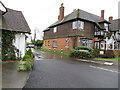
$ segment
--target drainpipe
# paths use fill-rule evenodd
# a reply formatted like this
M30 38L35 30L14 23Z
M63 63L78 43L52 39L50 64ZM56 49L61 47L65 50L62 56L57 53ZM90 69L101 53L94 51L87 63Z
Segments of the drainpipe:
M108 49L107 40L108 42L108 38L107 36L105 40L106 44L106 51Z

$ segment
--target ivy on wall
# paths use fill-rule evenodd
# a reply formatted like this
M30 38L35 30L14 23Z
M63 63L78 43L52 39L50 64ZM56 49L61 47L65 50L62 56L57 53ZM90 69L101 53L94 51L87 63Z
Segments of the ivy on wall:
M11 60L16 60L17 59L16 54L18 55L19 54L19 50L17 49L16 48L13 44L13 39L14 41L16 32L6 30L2 30L2 61Z

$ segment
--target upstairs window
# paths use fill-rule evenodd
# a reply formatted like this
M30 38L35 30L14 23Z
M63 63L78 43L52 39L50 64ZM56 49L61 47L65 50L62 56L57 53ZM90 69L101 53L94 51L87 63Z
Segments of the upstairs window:
M108 24L106 23L104 23L104 27L106 30L107 32L108 30Z
M74 29L83 30L84 28L84 22L82 21L74 21L72 25L73 30Z
M53 32L56 33L57 31L57 27L54 27Z

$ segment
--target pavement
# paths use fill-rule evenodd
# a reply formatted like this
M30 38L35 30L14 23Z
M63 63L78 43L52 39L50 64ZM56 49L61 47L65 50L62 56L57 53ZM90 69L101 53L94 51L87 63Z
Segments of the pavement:
M30 73L29 71L19 71L21 72L17 71L19 62L5 62L7 63L3 63L2 66L2 88L19 88L19 90L20 90L20 87L22 89L26 82ZM2 89L5 90L7 89Z
M110 65L114 65L118 66L119 64L119 62L118 61L106 60L96 59L90 60L78 59L74 59L76 60L84 62L87 62L99 64Z
M118 78L119 74L120 74L118 70L118 66L113 64L112 65L100 64L93 63L98 61L91 62L88 60L84 61L86 60L81 61L80 59L79 61L75 60L72 58L67 57L55 54L48 53L46 52L36 51L34 52L36 56L35 58L35 62L33 66L33 71L32 71L26 84L24 87L25 88L118 88ZM99 62L101 62L100 59Z

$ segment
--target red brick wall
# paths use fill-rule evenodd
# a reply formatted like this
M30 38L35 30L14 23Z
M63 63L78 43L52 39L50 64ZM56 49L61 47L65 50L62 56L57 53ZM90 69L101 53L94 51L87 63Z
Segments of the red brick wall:
M43 43L44 48L57 51L61 51L62 48L63 50L63 52L67 52L73 49L73 37L69 38L62 38L50 39L44 40L44 45ZM77 37L76 41L77 39L76 44L77 42L76 47L80 46L80 37ZM57 47L53 47L53 41L56 41L57 43ZM67 45L66 40L66 39L69 40L68 44L69 48L66 48L66 43ZM93 48L94 46L94 42L96 39L95 38L91 41L93 41L92 46ZM50 42L50 45L48 45L48 42Z
M52 39L44 40L44 45L43 43L44 48L54 50L55 49L57 51L61 51L62 48L64 52L68 52L68 51L72 50L72 42L71 38L58 38L56 39ZM57 41L57 47L53 47L53 41ZM64 47L66 46L66 39L70 40L69 41L68 44L69 48ZM48 45L48 40L50 43L50 45Z

